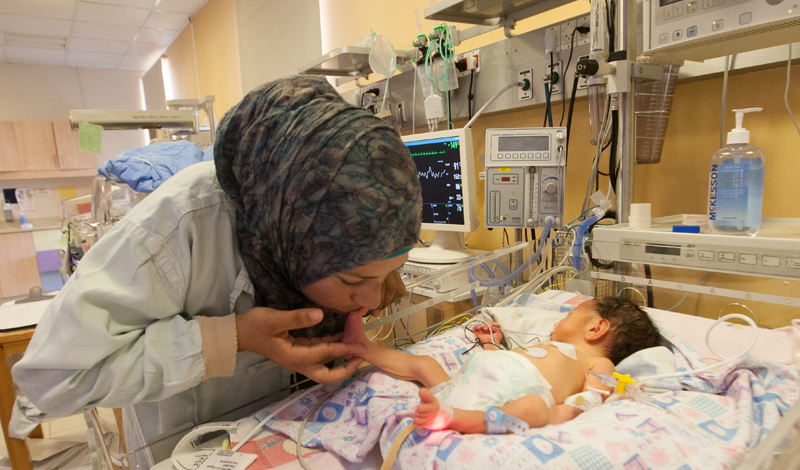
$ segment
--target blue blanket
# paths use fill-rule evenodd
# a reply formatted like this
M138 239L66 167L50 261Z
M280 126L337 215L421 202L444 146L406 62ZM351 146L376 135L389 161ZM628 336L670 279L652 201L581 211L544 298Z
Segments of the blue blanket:
M174 142L161 142L122 152L117 158L106 161L98 169L98 174L129 185L134 191L148 193L153 191L166 180L184 168L198 162L205 161L203 151L193 143L188 141L178 141Z

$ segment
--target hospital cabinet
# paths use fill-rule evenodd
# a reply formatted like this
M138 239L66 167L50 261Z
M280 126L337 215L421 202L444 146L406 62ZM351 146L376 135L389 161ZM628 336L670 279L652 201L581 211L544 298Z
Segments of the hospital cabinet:
M96 162L94 154L79 151L77 131L72 131L68 122L32 121L0 122L0 179L7 180L72 176L91 176L95 174Z
M40 286L39 270L32 232L27 231L22 232L0 234L0 282L0 297L16 296L26 294L31 286Z

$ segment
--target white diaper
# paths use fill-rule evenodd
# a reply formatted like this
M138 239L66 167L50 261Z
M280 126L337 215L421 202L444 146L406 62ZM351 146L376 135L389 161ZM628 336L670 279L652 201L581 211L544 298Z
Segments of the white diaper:
M556 403L550 391L552 387L533 364L529 360L517 353L508 351L480 351L470 356L462 366L450 380L431 389L435 396L441 401L455 408L484 411L491 407L500 407L525 395L535 395L541 397L549 408Z

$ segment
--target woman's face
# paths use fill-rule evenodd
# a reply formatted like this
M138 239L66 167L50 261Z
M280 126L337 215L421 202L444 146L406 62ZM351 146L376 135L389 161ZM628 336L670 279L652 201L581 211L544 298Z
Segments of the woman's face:
M340 272L301 288L303 294L323 310L343 314L365 307L370 310L377 309L381 304L383 293L383 285L388 275L403 265L409 255L405 254L397 257L372 262L366 265L347 271Z

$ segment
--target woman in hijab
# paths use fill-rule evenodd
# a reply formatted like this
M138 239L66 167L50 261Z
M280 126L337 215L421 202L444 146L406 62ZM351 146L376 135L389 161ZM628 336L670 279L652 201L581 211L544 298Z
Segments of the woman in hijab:
M13 369L13 377L28 399L18 400L12 421L12 435L25 436L45 416L70 416L86 406L117 408L135 405L136 421L127 409L126 424L139 424L133 432L145 440L187 425L240 417L284 396L271 393L289 385L293 371L323 383L344 380L356 370L358 358L332 370L324 365L337 357L359 355L362 347L339 342L347 312L383 308L405 290L396 272L418 238L422 201L415 165L397 133L371 113L347 104L323 78L306 76L281 79L254 90L226 114L220 124L212 162L195 164L177 173L131 211L88 252L73 275L47 309L22 360Z

